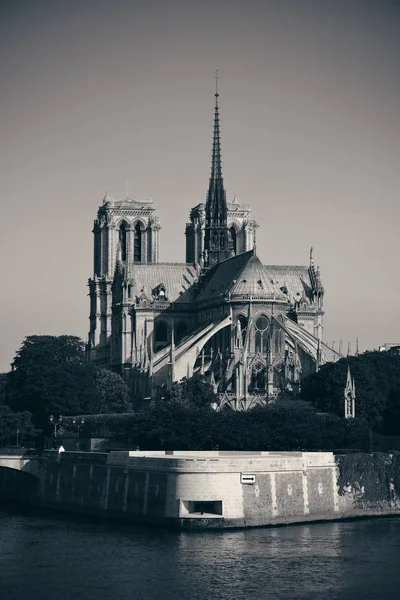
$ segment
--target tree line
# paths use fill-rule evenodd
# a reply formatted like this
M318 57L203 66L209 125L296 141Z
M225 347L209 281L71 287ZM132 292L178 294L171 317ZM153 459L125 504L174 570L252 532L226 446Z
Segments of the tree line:
M103 368L98 368L86 360L84 342L77 336L29 336L25 339L13 360L10 373L1 374L0 381L0 445L9 444L16 438L19 429L20 439L42 438L52 432L51 416L58 419L59 415L95 414L102 413L124 413L132 411L132 403L129 388L119 374Z
M174 385L161 401L151 402L134 412L129 388L118 374L87 362L83 340L73 336L28 336L14 358L11 371L0 376L0 445L12 444L17 437L29 439L51 434L52 426L49 417L63 415L66 430L72 431L70 416L86 416L81 431L83 436L108 437L147 449L189 449L206 450L218 447L222 450L297 450L368 449L372 431L386 435L400 435L400 357L384 352L369 352L328 364L303 381L300 399L286 393L274 403L245 412L235 412L229 409L216 412L210 407L217 399L211 386L198 375ZM344 419L344 389L349 365L356 384L356 419Z

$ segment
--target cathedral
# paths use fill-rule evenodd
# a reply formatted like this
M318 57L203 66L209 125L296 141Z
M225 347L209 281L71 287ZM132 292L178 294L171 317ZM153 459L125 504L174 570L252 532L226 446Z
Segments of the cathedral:
M314 264L311 248L308 266L265 265L256 252L256 222L252 219L251 208L237 200L227 201L222 174L218 86L215 97L211 174L205 203L200 203L191 209L186 229L186 263L160 263L159 251L160 223L152 200L114 199L106 193L94 224L94 272L89 281L90 311L90 328L87 349L89 360L120 372L132 388L133 395L137 402L161 399L173 383L200 373L212 384L218 397L217 410L227 406L235 410L245 410L272 400L284 391L298 392L303 377L318 370L318 366L341 357L323 342L324 291L319 270Z

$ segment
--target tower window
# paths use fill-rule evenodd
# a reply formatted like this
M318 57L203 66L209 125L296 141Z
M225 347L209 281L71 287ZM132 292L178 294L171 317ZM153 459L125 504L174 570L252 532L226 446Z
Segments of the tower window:
M125 223L122 223L119 230L119 239L121 250L121 260L126 262L127 244L126 231L126 227Z
M237 253L237 240L236 231L234 227L232 226L229 230L229 249L235 256Z
M141 262L141 241L142 233L141 228L139 223L137 223L134 229L134 262L136 263Z

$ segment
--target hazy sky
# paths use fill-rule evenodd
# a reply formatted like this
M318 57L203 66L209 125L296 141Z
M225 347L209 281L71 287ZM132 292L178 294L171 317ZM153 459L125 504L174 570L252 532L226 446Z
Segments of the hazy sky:
M88 278L92 273L92 223L106 190L113 196L124 197L127 179L131 197L153 197L161 223L161 261L185 261L185 226L190 208L205 199L210 167L215 68L219 68L222 154L227 197L250 203L259 226L256 251L265 264L307 264L311 245L325 285L325 341L360 340L361 351L387 342L400 342L399 304L400 132L400 0L228 0L224 1L130 0L0 0L0 147L1 215L0 236L2 267L0 326L0 371L6 370L26 334L76 334L86 339L89 326Z

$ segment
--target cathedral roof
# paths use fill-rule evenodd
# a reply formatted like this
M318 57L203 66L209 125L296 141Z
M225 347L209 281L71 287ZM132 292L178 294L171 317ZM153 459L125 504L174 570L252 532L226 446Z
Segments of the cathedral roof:
M166 299L170 302L193 302L194 296L193 284L198 280L198 274L193 266L185 263L134 263L130 265L127 279L132 281L133 291L133 295L139 297L144 293L151 299L155 292L161 285L165 290Z
M300 265L295 266L279 265L266 265L266 269L270 274L275 284L279 289L286 288L288 299L292 302L297 300L298 301L303 297L305 297L312 301L312 284L308 267Z
M212 269L208 273L203 283L203 287L197 299L200 302L217 299L217 298L228 294L242 296L248 296L280 299L285 302L286 297L280 289L275 284L272 277L265 266L261 262L253 249L247 252L242 253L219 263Z

